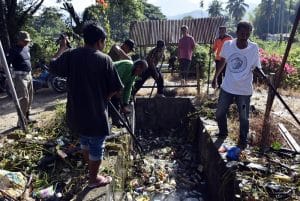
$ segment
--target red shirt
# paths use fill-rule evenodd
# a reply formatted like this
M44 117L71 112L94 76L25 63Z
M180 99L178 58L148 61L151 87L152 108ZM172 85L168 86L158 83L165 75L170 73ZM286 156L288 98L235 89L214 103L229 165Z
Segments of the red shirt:
M179 50L179 59L185 59L192 60L192 56L193 50L195 47L195 42L193 37L189 35L185 36L183 36L179 41L178 52Z

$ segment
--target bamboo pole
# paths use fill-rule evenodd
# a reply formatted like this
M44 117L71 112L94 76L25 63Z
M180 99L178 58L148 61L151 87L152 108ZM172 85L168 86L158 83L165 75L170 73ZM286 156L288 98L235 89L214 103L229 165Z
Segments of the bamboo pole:
M288 42L284 56L280 67L278 71L275 76L274 87L276 91L278 87L279 87L282 80L282 76L284 72L284 67L286 63L292 44L296 33L300 18L300 7L299 5L297 12L297 13L293 26ZM265 131L269 128L269 120L270 114L272 107L274 101L275 93L272 93L268 95L266 108L264 116L264 120L263 124L262 133L261 147L261 151L265 151L267 144L268 139L268 135L265 135Z
M14 85L13 81L12 80L11 74L9 70L9 69L4 52L1 41L0 42L0 59L3 61L4 69L9 86L10 92L11 90L13 100L16 107L17 112L18 116L21 121L21 127L26 133L27 131L26 123L25 121L25 117L21 109Z

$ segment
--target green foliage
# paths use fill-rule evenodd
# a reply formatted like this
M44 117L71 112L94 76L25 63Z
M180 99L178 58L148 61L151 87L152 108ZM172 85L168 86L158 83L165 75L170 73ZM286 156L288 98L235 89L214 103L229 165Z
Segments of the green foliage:
M166 19L166 16L161 12L159 7L153 5L143 1L144 9L144 15L147 20L157 20Z
M295 18L295 13L298 7L294 0L262 0L255 11L255 17L254 22L255 32L261 39L266 39L268 33L269 34L284 33L288 33Z
M212 17L222 16L222 10L223 12L222 4L221 2L217 0L213 0L211 4L209 5L208 12L211 18Z
M29 32L33 41L31 48L31 54L33 66L37 64L39 60L43 60L48 61L56 52L58 47L56 43L60 33L64 33L69 31L68 27L67 27L62 19L61 20L62 15L57 9L53 8L45 8L40 16L35 16L25 25L24 29Z
M280 142L276 141L272 143L271 146L274 150L280 150L282 146L282 144Z
M196 45L193 55L191 65L191 72L196 72L196 64L200 64L200 78L204 78L205 76L205 72L207 72L208 66L208 52L209 52L207 47L201 45Z
M228 9L229 14L232 16L235 21L235 23L239 22L242 19L246 12L246 8L250 7L248 6L250 5L246 4L244 0L229 0L227 3L226 9Z
M143 4L141 0L124 0L120 1L110 0L109 3L109 8L107 12L108 18L110 22L111 30L111 36L113 40L119 41L123 41L127 38L129 37L129 30L130 24L132 21L145 19L144 18L143 11Z
M276 73L278 71L279 67L281 64L283 55L284 55L286 47L286 43L281 43L270 41L264 41L256 38L252 38L258 45L262 50L261 51L261 62L264 70L266 74L268 74L272 72ZM299 88L300 84L300 50L299 43L294 43L290 51L286 66L285 67L285 74L281 76L283 76L283 78L281 86L285 88L295 88L295 89Z

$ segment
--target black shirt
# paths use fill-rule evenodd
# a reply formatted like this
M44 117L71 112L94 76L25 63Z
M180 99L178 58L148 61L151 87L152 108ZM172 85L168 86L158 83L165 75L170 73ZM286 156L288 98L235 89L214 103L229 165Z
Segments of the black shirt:
M19 46L14 46L16 47L11 48L8 55L8 63L9 65L12 64L14 72L15 71L22 71L29 72L32 70L31 63L30 59L31 59L30 55L29 48L28 46L23 47Z
M108 99L109 94L121 90L123 86L121 81L115 69L109 56L99 51L88 48L79 48L67 51L58 58L50 63L50 71L64 77L67 77L68 90L67 101L67 106L66 110L67 114L67 122L69 127L74 133L87 136L101 136L109 134L107 107Z

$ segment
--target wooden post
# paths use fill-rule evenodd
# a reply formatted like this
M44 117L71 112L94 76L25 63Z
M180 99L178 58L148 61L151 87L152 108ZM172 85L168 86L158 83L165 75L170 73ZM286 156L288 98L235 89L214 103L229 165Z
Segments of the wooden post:
M20 107L19 100L18 100L14 85L8 65L6 59L2 45L1 40L0 43L0 60L2 60L3 61L4 69L9 86L9 88L12 94L12 97L14 101L16 108L18 116L21 121L21 126L24 131L27 132L26 122L25 121L25 117Z
M196 73L197 87L197 94L199 97L200 93L200 65L198 62L196 65Z
M212 42L211 40L209 51L209 60L208 73L207 88L207 95L209 95L209 90L210 82L210 78L211 64L211 59L212 55L211 57L212 53Z
M294 38L295 34L296 33L300 18L300 7L299 5L297 12L297 13L293 26L288 42L284 56L282 60L281 66L275 76L275 80L274 85L275 90L279 87L282 79L282 75L284 74L284 67L286 63ZM264 131L264 127L266 127L268 123L271 110L274 101L275 95L274 93L273 93L269 95L267 99L267 103L264 118L263 129ZM264 151L265 147L265 137L263 132L262 134L261 151Z
M270 134L270 115L266 115L265 113L264 118L262 130L262 134L261 147L262 152L263 150L264 152L267 147L267 143L269 142ZM275 73L270 73L269 77L270 79L271 84L274 85L275 77ZM274 93L271 87L269 87L268 92L268 98L273 95L274 95Z

